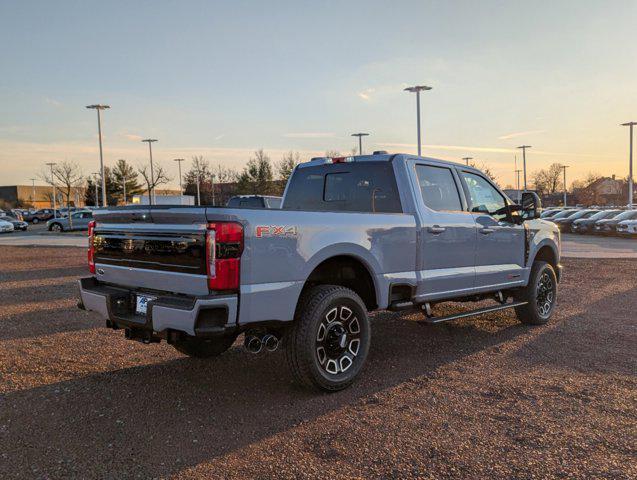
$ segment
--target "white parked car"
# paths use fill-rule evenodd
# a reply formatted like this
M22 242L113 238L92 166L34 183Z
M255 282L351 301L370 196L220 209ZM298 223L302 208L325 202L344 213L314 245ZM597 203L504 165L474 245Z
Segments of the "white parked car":
M8 222L9 221L0 220L0 233L5 233L12 232L14 231L14 227L12 223Z
M619 222L616 228L616 231L618 235L630 237L637 237L637 219L632 219L630 220L626 220Z

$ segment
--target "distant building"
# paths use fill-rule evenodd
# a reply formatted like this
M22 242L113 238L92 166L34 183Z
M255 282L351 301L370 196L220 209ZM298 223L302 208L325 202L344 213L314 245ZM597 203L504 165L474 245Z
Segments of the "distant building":
M35 208L51 208L53 205L53 190L51 186L14 185L12 186L0 186L0 199L12 206L31 204ZM85 187L77 187L72 189L71 200L71 204L77 207L84 206L84 197ZM56 189L56 204L60 207L66 204L66 197L60 189Z
M590 205L611 206L623 205L627 203L627 182L623 179L616 179L615 174L610 177L604 177L600 178L583 188L575 189L574 194L578 204Z

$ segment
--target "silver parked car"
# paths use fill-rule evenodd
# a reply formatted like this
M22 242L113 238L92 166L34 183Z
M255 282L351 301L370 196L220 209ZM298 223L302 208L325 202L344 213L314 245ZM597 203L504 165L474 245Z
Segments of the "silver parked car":
M93 213L89 211L79 211L71 213L71 222L69 217L50 219L47 223L47 230L57 232L75 230L88 230L88 224L93 218Z

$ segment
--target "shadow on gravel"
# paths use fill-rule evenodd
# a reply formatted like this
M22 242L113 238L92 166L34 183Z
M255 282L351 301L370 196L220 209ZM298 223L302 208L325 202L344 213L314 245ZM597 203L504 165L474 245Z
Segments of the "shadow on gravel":
M78 310L69 313L69 307L62 307L62 308L28 312L22 314L12 315L6 318L0 318L0 341L37 337L41 336L73 331L86 330L104 326L104 322L95 318L95 316ZM64 298L69 298L67 294Z
M76 275L79 277L84 276L88 276L87 267L72 265L74 266L50 268L38 268L30 270L26 270L4 271L0 272L0 282L7 281L18 281L42 279L55 278Z
M13 464L3 470L11 477L33 477L46 477L115 478L167 476L222 455L342 407L373 400L370 395L413 379L421 384L436 376L438 368L463 357L508 341L528 331L509 313L492 317L488 332L478 323L463 322L432 327L417 324L398 314L378 314L373 319L373 340L367 365L360 380L350 389L334 394L323 394L306 390L292 384L281 352L260 356L248 355L236 347L217 359L204 361L184 357L162 363L98 374L0 396L0 450ZM168 348L163 346L143 346L138 348Z
M73 279L56 282L55 285L47 285L43 287L33 286L14 288L6 288L0 289L0 305L6 306L11 305L21 305L35 300L39 302L45 301L64 300L77 297L78 293L77 280Z
M635 376L637 369L637 356L625 354L636 350L637 340L637 316L634 312L637 305L637 286L627 291L606 297L598 302L587 304L586 309L581 315L572 315L551 329L534 337L523 345L514 355L532 368L542 368L546 366L565 368L588 374L595 372L604 373L616 373L624 375ZM574 341L565 342L566 338Z

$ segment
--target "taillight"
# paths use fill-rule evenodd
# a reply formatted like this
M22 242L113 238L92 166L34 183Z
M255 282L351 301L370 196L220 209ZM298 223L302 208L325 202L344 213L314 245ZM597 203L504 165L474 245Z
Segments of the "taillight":
M94 236L95 220L88 222L88 260L89 272L94 274L96 269L95 270L94 249L94 241L93 243Z
M208 229L206 237L206 256L208 284L210 290L238 290L240 285L239 281L240 275L240 259L243 249L244 238L242 225L234 222L217 222L208 224Z

